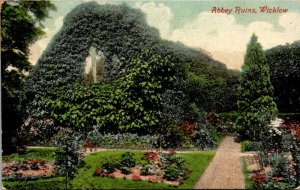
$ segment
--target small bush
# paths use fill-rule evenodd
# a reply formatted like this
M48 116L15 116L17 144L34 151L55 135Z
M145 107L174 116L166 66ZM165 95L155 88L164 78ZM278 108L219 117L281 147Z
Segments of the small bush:
M125 152L125 153L121 155L121 157L119 165L119 169L120 169L122 173L127 174L131 173L130 172L130 168L135 166L136 165L136 161L134 153L129 152Z
M275 180L271 180L267 182L262 185L262 189L292 189L294 188L293 184L288 183L284 182L274 181Z
M208 123L213 125L217 124L219 120L219 116L216 114L212 112L211 112L207 114L206 119L208 122Z
M186 162L183 158L175 154L177 153L173 152L170 152L172 153L161 153L160 157L160 161L162 165L163 173L163 178L169 180L173 181L176 180L181 177L183 178L187 178L189 170L187 167L187 163Z
M40 169L38 164L39 163L35 162L31 164L30 167L31 170L39 170Z
M243 141L241 144L241 148L242 152L251 151L256 151L261 150L262 143L261 142L249 141L245 140L247 141Z
M182 130L183 128L184 135L189 136L193 134L196 130L197 128L198 130L198 127L196 123L191 123L187 121L185 121L181 126Z
M256 190L257 189L262 189L263 185L267 180L267 176L264 174L259 173L255 173L255 174L251 176L251 179Z
M183 143L185 139L185 135L183 130L179 125L175 124L170 124L169 126L165 126L164 129L163 133L161 134L161 138L159 139L159 143L160 147L164 148L165 149L172 148L176 148L180 147Z
M101 170L102 168L105 172L110 173L114 172L116 170L114 169L118 167L118 162L114 159L110 157L108 158L103 162L100 164Z
M174 181L178 179L179 178L182 171L176 164L169 164L163 167L163 178L167 180Z
M195 144L198 148L203 149L212 148L216 146L216 141L212 135L210 134L209 130L205 128L201 128L193 134L192 138Z
M276 177L279 176L283 177L283 180L286 181L290 181L291 172L290 171L288 160L282 153L274 153L269 156L269 160L272 170L271 174Z
M147 162L142 162L139 164L141 167L140 171L141 175L144 175L145 176L150 174L149 167L149 163Z

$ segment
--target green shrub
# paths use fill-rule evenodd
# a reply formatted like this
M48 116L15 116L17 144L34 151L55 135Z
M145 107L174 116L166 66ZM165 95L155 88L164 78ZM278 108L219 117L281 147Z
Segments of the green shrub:
M185 178L187 178L189 171L188 167L187 169L187 164L185 160L181 157L172 152L170 153L162 153L159 155L159 159L162 166L163 174L163 178L169 180L176 180L180 177Z
M261 150L262 147L262 143L260 142L250 141L246 140L247 141L243 141L241 144L241 150L242 152L251 151L256 151Z
M182 171L176 164L169 164L163 167L163 178L167 180L174 181L178 179L179 178Z
M30 167L31 170L39 170L39 166L37 162L35 162L31 164Z
M291 177L291 174L288 160L282 153L278 153L274 152L276 153L271 154L271 156L269 156L269 160L272 170L271 175L274 176L282 176L286 182L291 182L290 175Z
M216 143L216 145L219 145L222 141L224 138L226 134L225 132L221 132L219 131L213 130L211 133L213 139L215 139Z
M219 121L216 127L218 131L221 131L227 133L236 133L237 131L235 126L234 125L235 122L238 116L238 113L236 112L228 112L226 113L222 113L218 114L219 116Z
M111 157L108 158L100 164L100 168L104 170L105 170L106 173L111 173L115 171L115 170L118 166L118 161L114 159Z
M166 149L171 148L177 148L181 146L183 142L185 137L183 129L178 125L176 124L172 124L169 126L165 126L163 132L163 134L161 134L160 138L158 143L159 147Z
M122 154L121 157L119 165L119 169L125 174L129 174L130 172L130 168L135 166L136 164L136 159L134 153L130 152L126 152Z
M278 189L276 190L283 189L281 190L288 189L293 189L294 187L294 185L290 183L284 182L280 182L272 180L271 180L267 182L262 185L261 189L271 189L269 190Z
M145 176L150 174L149 169L149 163L145 161L143 163L142 161L139 165L141 166L140 173L141 171L141 175L145 175Z
M198 148L203 149L207 149L212 148L216 146L216 139L215 139L207 128L201 128L195 132L192 136L192 141L193 139L194 143Z

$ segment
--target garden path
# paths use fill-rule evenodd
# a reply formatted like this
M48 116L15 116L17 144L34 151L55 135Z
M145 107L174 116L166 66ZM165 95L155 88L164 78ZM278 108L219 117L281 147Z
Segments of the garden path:
M234 141L234 137L226 136L220 145L216 152L215 156L210 164L196 185L195 189L245 189L244 176L242 170L242 166L240 152L240 144Z

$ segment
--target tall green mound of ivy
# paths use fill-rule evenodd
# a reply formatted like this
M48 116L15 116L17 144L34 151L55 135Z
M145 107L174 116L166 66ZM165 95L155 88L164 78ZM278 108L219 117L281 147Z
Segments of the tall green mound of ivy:
M57 97L60 93L72 88L75 84L83 84L84 80L84 64L85 60L88 56L89 49L92 45L103 52L106 58L106 64L110 64L114 56L128 60L137 54L135 53L141 50L140 47L146 44L151 44L159 38L158 31L147 26L144 17L141 12L135 11L125 6L104 5L100 5L95 2L90 2L75 7L64 19L62 28L54 37L38 61L37 66L33 68L30 78L28 81L29 92L43 96Z
M80 5L74 8L64 19L63 25L59 32L56 34L38 61L37 65L33 68L27 81L28 96L32 98L31 102L32 110L38 110L34 112L42 112L44 106L41 102L42 97L48 97L54 99L75 86L84 84L84 63L88 55L89 48L93 46L102 51L106 58L104 76L104 81L112 81L118 78L125 66L119 62L124 62L129 63L131 59L137 55L142 49L148 49L162 56L170 55L174 60L174 65L177 75L182 78L187 78L185 69L188 67L192 72L194 67L207 75L207 81L211 79L210 75L218 75L221 80L226 80L219 86L230 85L232 84L225 82L230 79L224 79L227 75L223 75L219 72L208 73L211 68L217 68L225 72L228 70L225 65L212 59L206 53L192 49L182 44L163 40L160 38L158 30L147 25L145 17L141 11L127 7L126 5L100 5L95 2L88 2ZM210 102L206 100L207 95L203 95L201 101ZM216 97L214 101L220 100ZM219 104L213 107L220 107ZM197 104L202 106L202 103ZM207 108L212 107L208 105Z
M286 113L295 113L300 112L300 87L299 83L300 79L300 41L297 41L291 44L277 46L266 51L266 56L267 62L270 68L270 75L272 84L274 88L274 99L278 107L279 112Z
M276 105L273 100L273 88L270 80L269 67L266 62L266 58L261 45L257 41L257 37L253 35L248 45L242 68L239 91L240 91L240 97L237 103L238 107L239 115L237 119L236 124L242 136L249 139L254 140L260 140L263 134L268 127L270 121L277 113L277 109Z
M169 57L163 57L153 53L148 50L144 50L124 66L124 73L117 79L112 82L105 82L98 84L93 84L89 86L80 86L68 91L62 96L54 100L46 99L45 104L49 113L48 117L54 119L59 126L71 128L77 131L84 132L92 130L92 127L97 127L102 131L117 132L152 133L157 131L162 119L161 115L163 94L168 89L176 90L176 76L174 64Z

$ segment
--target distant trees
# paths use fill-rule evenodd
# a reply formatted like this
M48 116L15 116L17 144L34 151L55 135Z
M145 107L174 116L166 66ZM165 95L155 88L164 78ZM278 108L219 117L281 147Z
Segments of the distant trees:
M28 47L44 34L41 24L48 15L50 10L55 10L55 6L48 1L19 1L15 2L4 2L1 9L1 75L2 105L3 149L5 153L13 151L17 142L16 134L23 122L26 96L24 90L24 81L26 77L26 73L30 70L31 66L28 60L29 51Z
M274 100L278 107L279 112L286 113L295 113L300 112L300 87L299 83L300 79L300 41L297 41L291 44L277 46L266 51L266 55L267 63L270 68L270 76L274 89Z
M233 70L228 70L223 68L219 66L213 66L208 69L200 68L197 67L199 64L195 61L188 70L187 89L190 99L195 102L198 107L201 107L208 112L213 112L217 113L235 111L237 110L236 101L238 97L238 91L239 79L240 75L239 71Z
M272 97L273 95L273 88L271 82L270 83L269 67L266 62L266 59L261 45L257 41L257 37L253 35L248 45L241 74L239 92L240 90L240 97L237 103L238 105L239 115L236 122L236 125L240 131L244 138L248 138L252 140L259 140L261 136L268 126L271 120L277 113L277 109Z

